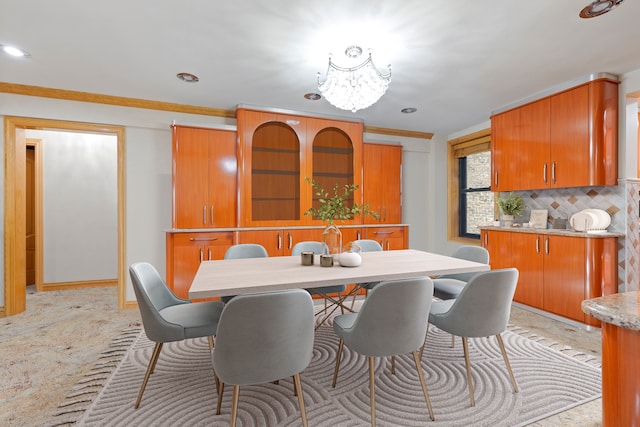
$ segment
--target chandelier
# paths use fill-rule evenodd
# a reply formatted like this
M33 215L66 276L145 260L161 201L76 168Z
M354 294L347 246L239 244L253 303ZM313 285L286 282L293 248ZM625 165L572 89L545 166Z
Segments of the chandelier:
M340 67L331 61L331 54L329 58L329 63L326 78L323 83L318 72L318 88L327 101L337 108L354 112L371 106L383 96L389 84L391 76L391 68L389 64L387 74L380 73L374 66L370 51L367 60L361 64L351 68ZM350 46L345 51L346 56L353 59L358 58L362 53L362 49L358 46Z

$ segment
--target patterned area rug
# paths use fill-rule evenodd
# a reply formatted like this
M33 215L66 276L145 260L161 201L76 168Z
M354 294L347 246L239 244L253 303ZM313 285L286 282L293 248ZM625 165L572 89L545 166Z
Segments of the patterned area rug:
M379 426L440 426L463 425L488 426L515 426L527 424L600 397L601 371L595 362L560 345L526 337L527 331L511 328L503 337L520 390L514 394L495 338L469 340L477 407L470 407L461 341L451 348L451 336L431 326L422 363L436 421L430 421L411 355L396 357L396 375L391 375L389 359L379 359L376 363L376 415ZM121 361L92 401L74 413L77 424L89 426L229 426L232 389L227 387L220 416L215 415L216 394L207 339L201 339L165 344L156 369L149 382L139 409L133 407L153 346L143 333L129 331L115 346L127 346ZM310 426L370 426L367 360L345 348L336 389L330 388L338 342L330 324L317 328L312 362L301 376ZM297 426L301 423L292 381L289 377L274 384L241 387L238 420L239 426Z

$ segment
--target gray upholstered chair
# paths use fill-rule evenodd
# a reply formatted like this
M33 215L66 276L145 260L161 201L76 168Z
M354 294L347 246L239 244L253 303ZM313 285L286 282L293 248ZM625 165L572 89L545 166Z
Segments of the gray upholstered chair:
M334 318L333 329L340 339L333 380L333 388L336 384L342 352L345 345L354 351L368 357L371 411L371 424L375 427L374 358L392 356L408 353L412 353L431 420L434 420L433 413L418 353L423 343L427 328L427 321L432 300L433 286L430 278L418 278L381 282L370 291L359 312L340 315Z
M193 303L175 296L168 287L155 268L149 263L141 262L131 265L129 269L146 336L155 344L135 405L138 408L150 376L154 370L164 343L183 340L191 338L208 337L210 352L214 347L213 337L216 333L220 316L224 305L219 301Z
M237 259L254 258L258 258L269 257L268 253L264 247L259 244L248 243L244 244L237 244L229 247L225 253L224 259ZM229 302L234 296L221 296L221 301L225 303Z
M429 322L440 329L453 335L462 337L468 385L471 402L471 406L475 406L474 391L471 372L468 343L468 338L496 336L505 363L515 392L518 392L517 384L500 334L506 329L510 314L512 300L514 295L518 278L518 270L514 268L509 268L478 273L470 280L456 299L433 302L429 316Z
M460 273L458 274L442 275L434 278L434 296L444 300L457 298L460 293L469 280L477 273ZM489 252L484 248L479 246L465 245L457 248L451 256L457 258L484 264L489 264Z
M361 252L367 252L382 251L383 249L379 242L375 240L369 239L360 239L352 242L356 244L361 248ZM362 289L363 287L368 295L369 290L370 290L376 286L380 282L371 282L367 283L359 284ZM352 303L352 307L356 297L354 294L354 299Z
M309 292L299 289L278 292L239 295L226 304L221 316L213 356L214 369L220 381L217 412L219 415L225 383L234 385L231 418L231 426L235 426L239 395L239 386L244 385L266 383L293 375L295 389L300 407L303 425L307 426L306 414L299 373L307 367L312 357L314 337L314 313L312 300Z
M342 294L346 289L346 284L337 285L308 289L307 290L310 294L314 295L314 294L323 296L324 302L324 310L320 311L318 314L327 312L328 308L327 301L340 307L343 314L344 312L344 308L342 304ZM292 250L292 256L298 256L303 252L312 252L317 255L323 254L324 246L322 242L308 241L303 241L295 244ZM337 300L328 294L338 293L338 298Z

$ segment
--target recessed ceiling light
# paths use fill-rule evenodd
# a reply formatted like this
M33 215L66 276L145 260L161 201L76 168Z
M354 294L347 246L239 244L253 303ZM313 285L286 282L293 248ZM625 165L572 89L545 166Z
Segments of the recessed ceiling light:
M599 16L604 14L612 10L625 0L595 0L590 4L583 8L579 14L580 18L591 18Z
M408 108L403 108L401 111L402 113L407 114L415 113L417 110L417 108L413 107L406 107Z
M27 52L12 46L4 45L0 45L0 46L4 52L12 56L17 57L27 57L31 55Z
M317 93L306 93L303 97L309 100L313 100L313 101L321 99L321 95Z
M177 76L180 80L189 83L195 83L199 81L199 79L196 75L189 73L181 72L183 73L178 73Z

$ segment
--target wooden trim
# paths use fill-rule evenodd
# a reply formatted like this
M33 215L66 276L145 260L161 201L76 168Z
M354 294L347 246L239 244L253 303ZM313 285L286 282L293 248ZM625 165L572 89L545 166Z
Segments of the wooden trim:
M35 147L35 174L34 178L35 200L34 206L35 214L35 232L36 236L35 249L35 278L36 292L43 292L44 273L44 261L43 257L44 245L43 230L44 232L43 217L43 195L42 191L43 185L43 178L42 174L43 166L42 139L28 138L26 145Z
M0 82L0 92L22 95L94 103L155 110L177 112L181 113L223 117L228 118L235 118L235 111L208 107L190 105L147 100L142 99L116 96L75 91L50 88L38 86L16 84L4 82Z
M125 248L126 227L125 226L126 213L125 200L125 128L121 126L31 118L5 116L5 218L4 222L5 236L4 240L5 250L5 312L7 316L18 314L26 309L26 289L24 273L26 248L24 239L25 225L24 201L25 197L25 129L47 129L81 131L92 133L109 133L117 136L118 190L118 274L117 281L119 305L122 309L125 305L126 292L125 263L126 259Z
M236 119L236 111L216 108L141 99L67 90L5 82L0 82L0 92L20 95L31 96L110 105L125 107L156 110L228 118ZM368 126L364 126L364 132L368 133L426 139L432 139L434 134L430 132L423 132Z
M395 129L378 127L364 125L364 133L380 134L405 137L427 139L433 139L434 134L430 132L424 132L404 130Z
M114 287L118 286L118 279L105 279L103 280L80 281L66 282L42 283L43 291L66 290L75 289L91 288L102 287Z

